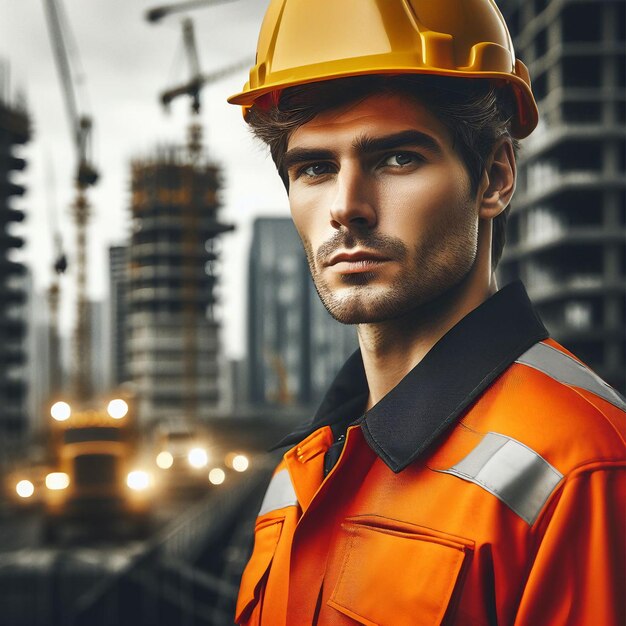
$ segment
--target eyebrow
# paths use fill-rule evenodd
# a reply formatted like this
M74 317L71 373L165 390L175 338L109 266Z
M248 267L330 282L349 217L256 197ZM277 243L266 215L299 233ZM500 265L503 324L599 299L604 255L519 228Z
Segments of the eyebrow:
M416 130L408 130L380 137L373 137L365 135L356 138L352 146L358 153L364 155L409 146L417 146L438 155L442 153L442 149L440 145L434 138L427 134ZM299 163L330 160L336 157L336 152L330 149L308 148L293 148L285 153L282 160L282 169L286 172Z
M359 152L365 154L398 148L404 146L417 146L436 154L442 153L442 149L439 143L431 136L425 133L415 130L406 130L401 132L381 137L372 137L367 135L363 135L357 138L353 144L353 148Z

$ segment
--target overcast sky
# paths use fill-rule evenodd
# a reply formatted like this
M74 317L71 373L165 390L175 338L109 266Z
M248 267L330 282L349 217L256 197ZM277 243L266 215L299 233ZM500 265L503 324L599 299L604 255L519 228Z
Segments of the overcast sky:
M131 159L149 154L158 144L184 142L189 118L189 102L182 98L175 102L169 115L162 112L157 94L188 79L188 70L182 50L181 13L153 25L143 19L146 9L162 3L143 0L63 0L84 71L80 94L82 108L94 117L94 160L101 173L101 182L88 193L94 210L89 235L89 276L91 297L102 298L107 294L107 246L126 241L129 223L129 166ZM33 125L33 139L23 152L30 165L20 180L28 187L28 195L14 205L26 210L28 221L13 230L28 240L22 259L32 268L37 288L43 290L49 285L53 252L49 213L54 204L71 264L74 248L74 231L69 211L73 195L74 153L45 18L44 0L0 0L0 60L10 65L11 91L25 93ZM203 89L201 118L210 155L223 166L224 180L222 220L236 224L237 232L222 237L221 317L224 321L224 342L228 356L241 356L244 350L245 284L251 221L258 215L288 215L287 198L265 149L250 137L238 108L227 104L226 97L240 90L248 75L244 70ZM266 0L241 0L189 12L194 19L202 69L207 73L253 55ZM73 323L74 274L71 270L63 280L64 297L63 315L66 332Z

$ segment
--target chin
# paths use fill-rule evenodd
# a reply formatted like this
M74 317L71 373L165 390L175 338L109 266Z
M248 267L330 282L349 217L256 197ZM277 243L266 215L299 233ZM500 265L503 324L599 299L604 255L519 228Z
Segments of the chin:
M336 293L320 295L322 302L329 313L334 319L343 324L350 325L379 323L402 317L403 316L423 303L423 299L407 298L405 294L389 293L388 289L364 288L359 288L356 294L353 289L345 289L349 293L340 294Z
M349 325L374 324L400 319L408 315L412 316L432 315L434 311L441 309L442 312L449 307L449 300L454 300L469 275L469 271L465 273L460 272L456 275L449 273L445 276L439 276L437 280L418 280L397 282L391 285L364 284L357 284L352 276L350 283L334 289L325 283L316 284L320 299L331 316L340 323ZM361 278L365 278L365 274L357 274Z

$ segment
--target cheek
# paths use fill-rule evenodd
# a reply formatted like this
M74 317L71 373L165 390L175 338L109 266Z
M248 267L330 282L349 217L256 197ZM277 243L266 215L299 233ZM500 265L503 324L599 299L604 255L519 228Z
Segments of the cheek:
M444 185L431 179L417 177L412 180L408 179L397 181L385 186L380 195L379 227L390 234L405 238L428 229L443 218L447 208L451 203L451 199L449 185Z
M315 248L324 241L324 237L329 237L332 233L332 228L330 225L329 213L325 210L326 202L322 194L317 193L315 194L308 191L295 191L289 195L290 212L295 226L302 239L310 242Z
M429 230L438 225L449 224L451 220L463 219L469 200L469 182L464 170L460 168L430 168L422 174L392 182L381 189L380 206L386 208L384 216L380 216L379 222L385 221L385 227L401 235Z

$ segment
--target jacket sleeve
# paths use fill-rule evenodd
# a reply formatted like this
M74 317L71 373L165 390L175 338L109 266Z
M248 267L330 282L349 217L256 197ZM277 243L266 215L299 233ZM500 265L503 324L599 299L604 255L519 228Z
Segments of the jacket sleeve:
M522 594L514 626L539 626L543 625L580 626L599 624L606 626L623 626L626 622L626 479L626 464L597 464L582 468L567 478L557 502L546 513L546 519L538 521L540 532L543 524L543 535Z

